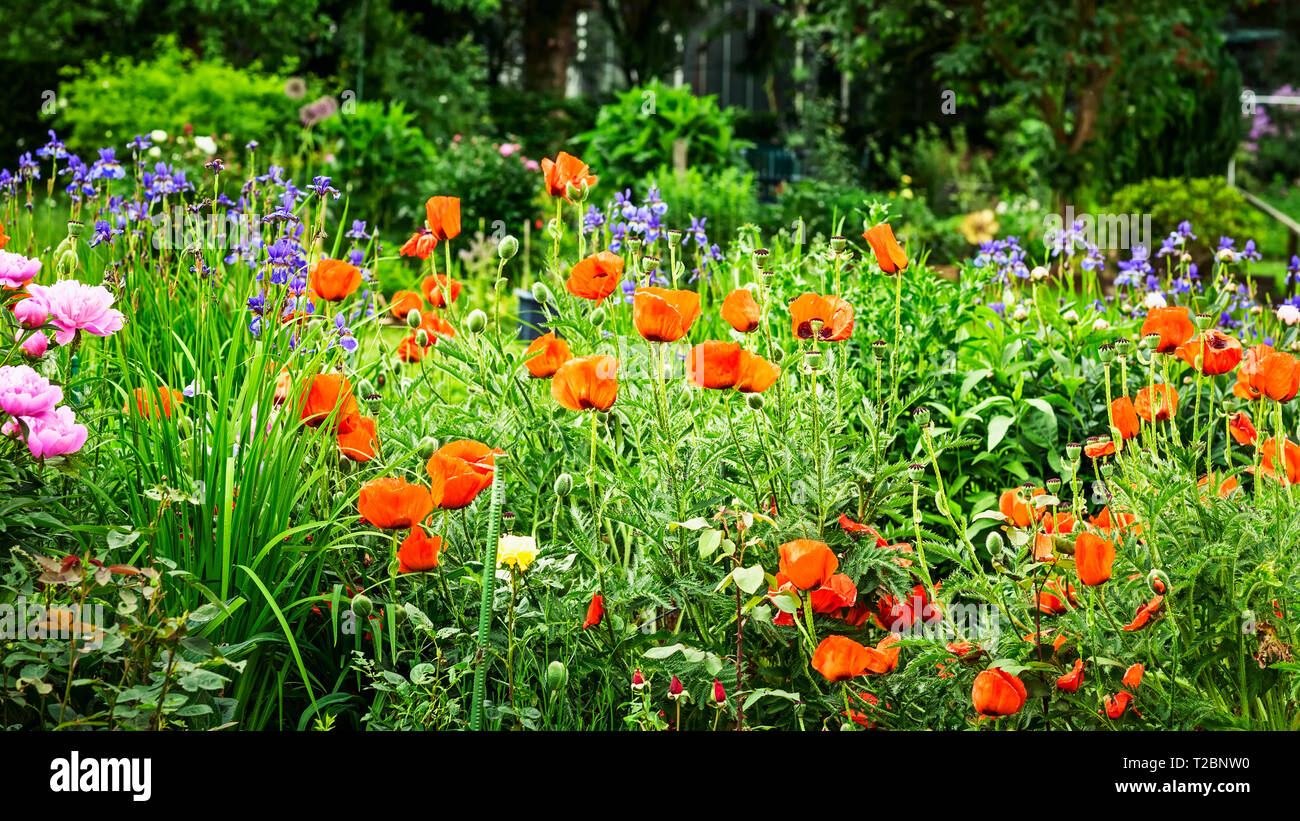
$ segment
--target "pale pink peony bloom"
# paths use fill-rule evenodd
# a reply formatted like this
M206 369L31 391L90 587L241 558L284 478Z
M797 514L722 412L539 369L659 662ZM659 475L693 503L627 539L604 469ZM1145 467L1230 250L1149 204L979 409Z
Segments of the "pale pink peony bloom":
M79 451L86 442L88 431L84 425L76 423L74 413L68 406L59 406L47 419L24 419L28 426L26 443L33 457L39 459L65 455Z
M14 315L16 319L24 328L37 328L43 325L48 317L48 312L41 301L34 298L28 297L17 302L14 307Z
M19 417L44 418L51 414L55 406L62 401L63 393L61 388L52 384L27 365L7 366L0 366L0 408L10 416Z
M37 300L39 307L43 308L56 328L55 341L62 346L71 342L79 330L98 336L108 336L122 329L125 319L122 313L112 308L115 298L104 286L91 286L75 280L61 280L50 286L30 285L28 289L32 300ZM21 307L31 300L25 300L17 305Z
M38 359L45 354L48 348L48 337L42 332L36 332L29 335L24 341L21 346L26 355L34 359Z
M0 250L0 285L12 289L21 288L36 276L41 266L40 259L29 258L17 253Z

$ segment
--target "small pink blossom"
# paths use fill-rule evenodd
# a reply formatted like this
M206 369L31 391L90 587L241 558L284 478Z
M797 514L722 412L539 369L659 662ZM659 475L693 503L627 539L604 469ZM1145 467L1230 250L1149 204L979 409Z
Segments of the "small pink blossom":
M6 414L17 417L44 418L51 414L57 404L62 401L63 393L61 388L52 384L27 365L7 366L0 366L0 406Z
M6 288L15 289L24 287L29 281L35 277L42 265L39 259L29 258L17 253L0 250L0 284Z
M508 158L522 147L517 143L504 143L499 146L499 153L504 158Z
M537 171L540 167L538 162L534 160L528 160L525 166L526 170L531 171Z
M37 328L43 325L48 317L48 312L41 301L34 298L28 297L17 302L14 307L14 314L16 319L24 328Z
M48 337L42 332L36 332L29 335L22 344L22 348L26 355L34 359L39 358L45 354L48 348Z
M104 286L91 286L76 280L60 280L51 286L29 285L28 291L49 316L56 328L55 339L59 345L65 345L72 341L79 330L98 336L108 336L122 329L125 319L122 313L112 308L115 298ZM31 300L24 300L19 303L20 307Z
M86 442L88 431L84 425L76 423L74 413L68 406L60 406L46 419L25 419L28 425L26 443L33 457L39 459L65 455L79 451Z

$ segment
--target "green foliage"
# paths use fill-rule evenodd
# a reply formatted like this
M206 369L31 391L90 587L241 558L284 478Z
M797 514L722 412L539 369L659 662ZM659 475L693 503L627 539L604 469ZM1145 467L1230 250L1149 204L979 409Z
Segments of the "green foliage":
M1150 179L1127 186L1117 191L1107 209L1107 213L1151 215L1153 239L1159 239L1175 229L1181 220L1190 220L1198 236L1197 240L1189 244L1189 250L1203 263L1211 256L1221 236L1231 237L1237 240L1239 246L1263 228L1263 216L1246 201L1239 191L1226 185L1222 177Z
M681 220L679 227L685 228L692 217L707 218L706 228L713 242L726 243L734 239L743 225L759 221L760 208L756 196L752 173L735 168L728 168L715 172L705 172L692 167L680 175L664 167L646 178L646 187L657 185L665 202L671 203L674 221Z
M463 139L455 139L436 151L433 161L421 178L428 196L436 194L453 194L460 197L463 223L467 226L480 225L486 234L495 235L502 233L521 234L523 222L534 218L540 210L534 199L542 188L540 172L522 152L517 144L476 136Z
M749 144L734 137L733 112L718 107L715 97L694 95L689 86L671 88L656 80L620 93L615 101L602 107L593 128L574 139L588 155L601 158L593 167L597 173L616 179L640 177L674 161L674 145L681 139L687 144L687 165L701 172L719 171L739 163L739 152Z

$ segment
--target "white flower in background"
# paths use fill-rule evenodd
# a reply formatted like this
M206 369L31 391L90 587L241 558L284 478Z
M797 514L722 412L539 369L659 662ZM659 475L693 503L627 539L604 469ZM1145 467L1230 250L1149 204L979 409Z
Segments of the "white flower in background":
M1095 331L1104 331L1110 329L1110 323L1104 318L1099 318L1093 322L1092 329Z
M1063 320L1072 325L1077 324L1080 318L1078 314L1074 309L1070 309L1061 316Z
M214 139L209 136L196 136L194 140L195 145L206 154L210 156L216 153L217 149L217 145Z
M1217 253L1217 257L1219 261L1227 263L1235 262L1236 256L1235 252L1230 248L1222 248Z
M1037 266L1031 270L1031 279L1036 282L1046 280L1049 276L1049 272L1047 268L1043 266Z
M1014 320L1018 322L1022 322L1028 319L1030 315L1029 310L1022 305L1016 308L1013 315Z
M157 142L165 141L168 135L164 130L156 129L150 132L150 137L152 141Z
M1154 291L1147 294L1144 300L1144 305L1148 310L1167 307L1167 303L1165 298L1161 292Z
M153 158L157 158L161 157L161 151L158 146L154 146L148 149L148 155Z
M1300 322L1300 308L1290 304L1284 304L1277 309L1277 319L1290 327Z

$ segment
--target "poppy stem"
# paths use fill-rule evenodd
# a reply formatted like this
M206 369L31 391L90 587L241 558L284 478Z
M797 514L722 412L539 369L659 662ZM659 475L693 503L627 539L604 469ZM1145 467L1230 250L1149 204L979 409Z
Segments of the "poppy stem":
M504 454L497 454L490 492L490 504L488 528L488 543L486 547L482 573L482 589L479 618L470 725L472 731L482 731L485 709L489 630L491 622L494 591L500 518L504 494L501 466L501 460L507 458Z

